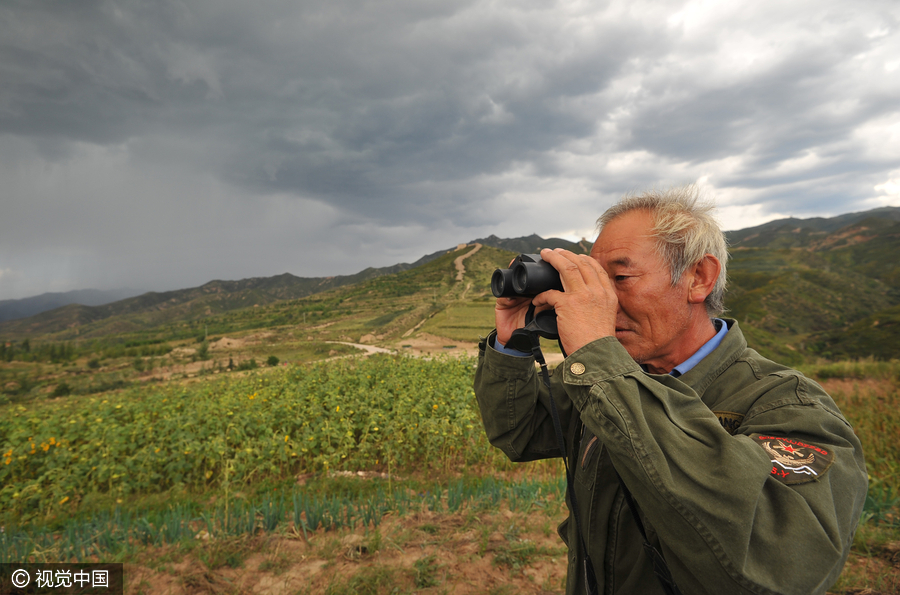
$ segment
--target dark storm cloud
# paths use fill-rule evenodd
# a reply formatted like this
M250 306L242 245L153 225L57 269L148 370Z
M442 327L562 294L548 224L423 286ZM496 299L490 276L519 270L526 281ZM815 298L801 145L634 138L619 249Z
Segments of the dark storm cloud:
M744 226L777 216L833 214L900 202L900 81L897 4L883 0L861 5L844 0L733 5L695 2L482 2L474 0L334 1L88 0L53 4L10 0L0 4L0 173L4 182L0 223L0 298L27 291L24 279L52 279L56 286L95 284L166 288L224 278L292 272L303 275L350 273L370 265L387 265L483 235L589 234L598 213L624 191L696 180L718 198L726 219Z
M492 11L478 10L470 3L395 3L385 12L381 3L273 4L260 11L245 4L164 3L87 4L78 11L71 4L64 12L7 6L6 27L28 24L9 40L0 57L19 67L8 75L7 107L0 130L13 134L108 144L146 135L201 135L210 142L200 148L220 176L261 191L285 191L316 197L375 216L386 211L396 216L427 216L401 207L413 199L403 187L418 180L460 180L479 174L500 172L517 160L535 161L541 153L569 140L592 135L597 115L570 108L566 100L599 91L628 58L625 40L638 41L649 34L632 21L602 26L565 46L566 27L548 27L553 8L532 6ZM39 29L63 34L38 35Z

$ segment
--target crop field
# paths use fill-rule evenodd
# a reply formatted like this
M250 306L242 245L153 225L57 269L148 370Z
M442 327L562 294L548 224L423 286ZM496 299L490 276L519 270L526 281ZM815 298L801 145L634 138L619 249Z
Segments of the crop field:
M3 520L46 518L74 507L100 492L118 499L180 487L202 488L227 482L238 485L270 478L333 470L402 469L413 467L441 470L492 463L497 456L484 439L471 385L472 360L446 359L428 362L409 358L378 357L359 361L339 361L330 365L295 367L188 386L171 384L60 402L8 406L0 424L0 507Z
M277 548L299 547L322 568L341 569L341 574L315 575L313 592L371 592L437 592L455 583L455 563L459 573L488 553L494 561L481 569L488 580L517 585L526 592L561 592L565 552L553 529L563 517L561 470L556 461L514 466L486 442L471 386L475 361L467 357L425 360L398 356L373 357L275 368L185 382L153 384L112 392L4 405L0 415L0 560L120 560L132 565L150 583L188 571L177 563L144 564L144 558L200 560L211 577L220 571L277 574L294 566ZM821 382L835 398L864 444L870 476L870 492L854 553L834 593L855 593L864 587L889 594L897 585L895 546L900 539L900 457L895 446L900 442L900 363L863 361L809 366L803 371ZM410 548L421 553L410 561L390 557Z

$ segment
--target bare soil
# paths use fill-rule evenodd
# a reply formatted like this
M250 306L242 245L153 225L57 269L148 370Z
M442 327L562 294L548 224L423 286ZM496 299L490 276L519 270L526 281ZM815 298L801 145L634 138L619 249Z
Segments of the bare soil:
M490 593L561 594L565 591L566 549L555 532L556 520L539 511L524 513L502 509L494 512L441 514L426 511L403 517L386 517L378 528L309 533L307 538L291 529L280 534L226 540L219 543L198 532L198 545L189 554L178 554L171 548L150 549L140 555L140 562L126 564L126 594L194 595L212 593L267 595L342 593L432 593L470 595ZM891 595L900 593L900 544L890 544L876 556L852 555L844 571L853 576L852 585L836 586L828 595Z
M522 527L523 515L506 510L493 513L436 514L426 511L401 518L386 517L376 531L372 528L338 532L317 531L306 538L290 531L282 535L263 536L217 545L208 540L176 561L148 562L143 560L164 560L172 553L160 548L141 556L142 562L126 565L126 593L186 595L216 593L274 595L304 593L450 593L454 594L519 593L544 595L564 593L566 566L565 548L554 530ZM230 548L241 558L235 568L225 565L214 568L202 561L216 558L217 548Z
M419 357L433 357L440 354L477 356L477 343L460 341L438 336L419 331L416 335L399 339L391 346L400 352Z

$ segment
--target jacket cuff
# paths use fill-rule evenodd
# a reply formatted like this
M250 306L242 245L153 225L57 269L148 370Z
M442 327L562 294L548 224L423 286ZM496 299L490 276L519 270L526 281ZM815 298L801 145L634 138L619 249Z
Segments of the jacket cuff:
M507 378L528 378L534 372L534 358L530 353L523 356L511 355L498 351L494 346L496 338L496 331L492 331L488 337L479 345L484 361L484 366L493 374Z

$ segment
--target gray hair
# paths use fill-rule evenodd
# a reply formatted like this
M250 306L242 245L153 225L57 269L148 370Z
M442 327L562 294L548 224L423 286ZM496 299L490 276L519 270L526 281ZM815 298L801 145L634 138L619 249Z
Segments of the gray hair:
M714 255L721 264L721 269L712 291L705 301L707 312L711 317L725 312L724 297L726 286L726 266L728 255L725 237L713 215L715 204L703 198L695 184L664 190L651 190L635 195L627 195L601 215L597 222L599 230L617 217L634 210L649 211L654 221L652 232L657 241L657 249L660 256L667 264L670 272L672 286L676 285L689 267L701 261L706 254Z

